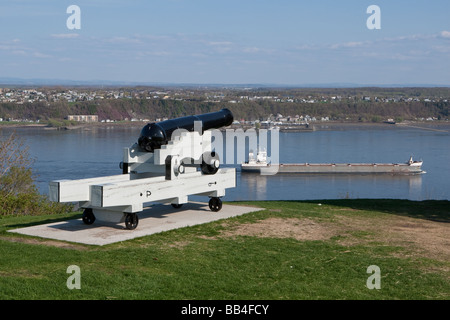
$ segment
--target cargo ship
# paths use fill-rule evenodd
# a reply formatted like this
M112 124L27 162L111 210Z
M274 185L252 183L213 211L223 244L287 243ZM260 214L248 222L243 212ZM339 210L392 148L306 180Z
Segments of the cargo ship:
M251 172L265 174L288 173L321 174L379 174L383 173L388 174L417 174L426 173L422 169L423 161L413 161L412 155L406 163L302 163L272 164L267 162L267 155L266 151L259 151L255 157L252 151L249 154L249 160L246 162L241 164L241 172Z

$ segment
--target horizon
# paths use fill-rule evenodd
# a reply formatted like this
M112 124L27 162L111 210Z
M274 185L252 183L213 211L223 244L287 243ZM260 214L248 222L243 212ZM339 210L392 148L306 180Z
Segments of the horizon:
M28 79L24 78L0 77L0 86L23 87L29 86L44 87L58 86L67 87L149 87L176 87L181 88L186 87L225 88L273 89L339 89L362 88L450 88L450 85L426 83L418 84L373 84L351 83L315 83L294 84L272 83L187 83L165 82L136 82L122 81L100 80L82 80L60 79L42 79L36 78Z
M0 5L0 79L21 82L45 82L58 81L64 83L109 83L141 85L186 86L212 86L323 87L450 87L450 23L446 15L450 8L448 1L440 0L429 2L420 0L413 3L403 0L392 2L386 0L368 1L349 0L344 4L329 0L306 4L287 0L275 2L264 0L257 2L232 0L225 3L203 0L194 2L179 0L145 2L141 0L130 1L114 0L41 1L24 0ZM370 10L374 4L379 7L379 15Z

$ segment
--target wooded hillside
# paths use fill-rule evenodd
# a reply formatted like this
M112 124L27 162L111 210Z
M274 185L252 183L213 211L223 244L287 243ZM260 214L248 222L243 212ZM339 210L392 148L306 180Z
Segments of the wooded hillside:
M236 119L255 120L265 120L271 115L280 115L285 116L308 115L316 118L327 117L331 120L374 122L383 121L389 118L400 120L422 120L430 117L436 120L444 120L449 118L450 88L374 88L312 89L225 89L221 88L209 89L165 89L165 92L155 92L155 88L131 88L109 89L117 93L113 96L105 88L101 92L97 89L90 99L87 93L93 88L77 88L76 96L72 91L68 100L54 98L50 93L61 91L67 95L68 88L40 89L40 99L8 102L4 98L0 104L0 119L23 119L36 120L63 119L70 115L98 115L100 121L105 119L116 120L146 119L153 121L158 118L171 118L220 110L226 107L232 111ZM17 89L11 92L18 95L22 92ZM29 94L25 97L33 96Z

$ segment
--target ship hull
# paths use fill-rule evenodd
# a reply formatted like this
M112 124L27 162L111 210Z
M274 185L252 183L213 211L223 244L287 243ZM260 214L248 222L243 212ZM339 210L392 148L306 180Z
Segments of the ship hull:
M242 172L264 173L274 174L275 173L294 173L317 174L351 174L355 173L360 174L374 174L378 173L393 174L418 174L423 173L421 165L397 164L356 164L333 164L291 164L269 165L258 165L244 164L240 167Z

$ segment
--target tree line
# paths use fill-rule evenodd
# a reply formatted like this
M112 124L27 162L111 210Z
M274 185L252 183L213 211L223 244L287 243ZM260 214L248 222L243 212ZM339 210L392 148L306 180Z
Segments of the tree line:
M148 119L152 121L158 118L170 118L216 111L226 107L233 112L235 119L256 120L266 120L270 115L280 114L284 116L306 115L318 117L327 117L331 120L342 121L353 121L374 122L390 118L401 120L414 120L431 117L440 120L448 119L450 102L446 100L426 101L409 101L383 102L343 99L339 101L307 103L303 102L276 102L268 100L243 100L237 103L221 102L211 102L194 99L185 100L157 99L109 99L90 101L69 102L65 101L51 102L39 102L18 104L12 103L0 103L0 118L7 119L23 119L47 121L51 119L63 119L70 115L82 114L87 115L98 115L99 120L109 119L114 120Z

